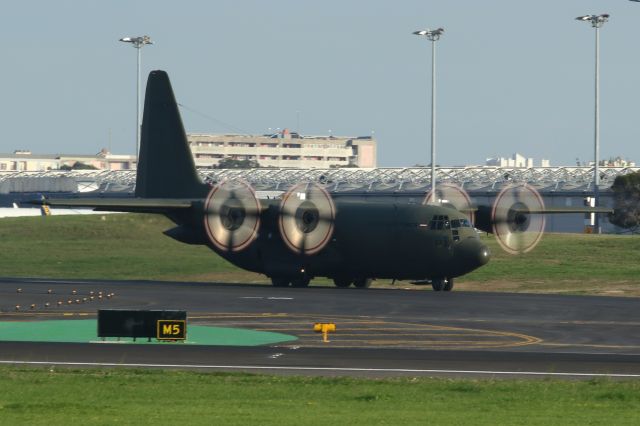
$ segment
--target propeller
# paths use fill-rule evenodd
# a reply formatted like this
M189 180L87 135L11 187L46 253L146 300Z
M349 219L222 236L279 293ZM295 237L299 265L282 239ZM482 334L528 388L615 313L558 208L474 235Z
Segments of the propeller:
M290 249L298 254L311 255L317 253L324 248L329 241L334 230L335 206L329 193L317 184L313 183L302 183L293 187L284 194L280 207L279 227L283 240Z
M260 203L250 185L241 181L224 180L212 188L205 201L204 208L204 223L208 238L220 250L230 252L238 252L248 247L256 239L260 223Z
M470 222L473 224L475 220L474 208L473 207L469 196L466 191L456 184L450 183L441 183L436 186L436 195L434 201L432 195L434 191L430 191L423 200L423 204L434 203L451 206L457 210L467 214Z
M526 253L534 248L542 237L545 225L544 205L543 199L535 189L527 184L511 184L503 189L497 196L494 202L491 215L493 226L493 232L502 248L512 254Z

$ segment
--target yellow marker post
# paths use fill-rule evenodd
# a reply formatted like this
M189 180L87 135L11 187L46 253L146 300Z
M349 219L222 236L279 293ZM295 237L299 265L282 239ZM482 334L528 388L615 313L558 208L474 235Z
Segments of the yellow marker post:
M323 336L323 342L327 343L329 342L328 337L328 333L330 332L334 332L336 331L336 327L335 323L315 323L314 326L314 331L317 332L321 332Z

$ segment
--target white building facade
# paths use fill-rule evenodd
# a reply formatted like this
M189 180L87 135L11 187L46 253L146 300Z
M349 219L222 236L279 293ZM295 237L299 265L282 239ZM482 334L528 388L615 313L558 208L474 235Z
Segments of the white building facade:
M285 130L272 135L207 134L188 134L188 139L194 158L197 167L206 168L215 168L222 159L244 160L255 161L262 167L287 168L300 168L304 169L344 167L375 168L377 164L376 159L377 151L376 142L371 136L357 137L333 136L302 136Z
M492 158L487 158L485 164L486 166L503 167L526 168L534 168L534 162L533 158L527 158L520 154L515 153L509 158L498 157ZM546 159L542 159L540 165L542 167L550 167L550 161Z
M93 155L51 154L34 154L30 151L26 150L17 150L10 154L4 154L0 153L0 172L24 171L35 172L39 172L51 170L59 170L67 167L72 168L79 163L101 170L131 170L136 168L136 157L132 155L120 155L112 154L104 149L97 154Z

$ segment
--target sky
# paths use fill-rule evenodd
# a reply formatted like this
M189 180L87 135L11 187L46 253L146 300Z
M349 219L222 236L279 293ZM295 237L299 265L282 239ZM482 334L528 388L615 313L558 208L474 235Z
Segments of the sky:
M397 0L326 0L319 2L292 0L141 1L133 0L6 0L0 14L0 153L24 148L35 153L95 154L105 147L117 155L135 153L136 98L136 50L118 39L124 36L149 35L155 43L142 50L143 88L149 71L161 68L169 73L187 132L264 134L282 127L308 135L374 136L378 142L378 166L401 167L430 163L431 42L411 34L417 29L444 27L445 33L437 44L437 164L444 166L483 164L488 157L508 157L517 152L534 159L536 166L543 157L555 165L570 165L593 160L594 126L595 29L574 17L587 14L610 13L610 20L601 30L601 158L619 157L640 162L640 4L624 0L544 0L532 1L496 0Z

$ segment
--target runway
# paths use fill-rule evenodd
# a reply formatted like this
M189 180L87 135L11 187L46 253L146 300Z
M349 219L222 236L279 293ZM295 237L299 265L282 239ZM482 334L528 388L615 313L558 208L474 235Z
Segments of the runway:
M395 376L551 377L640 377L640 311L637 298L625 298L464 292L433 292L415 288L401 289L275 288L268 286L191 283L0 279L0 321L36 321L95 318L97 309L183 309L187 311L189 324L277 332L295 336L298 340L257 347L193 345L188 342L156 345L0 341L0 363L43 365L116 366L262 372L267 373L317 375ZM313 329L314 322L333 322L338 330L330 335L328 344ZM104 296L101 300L95 297L100 291Z

